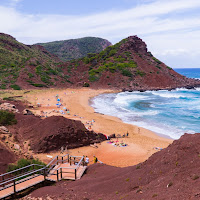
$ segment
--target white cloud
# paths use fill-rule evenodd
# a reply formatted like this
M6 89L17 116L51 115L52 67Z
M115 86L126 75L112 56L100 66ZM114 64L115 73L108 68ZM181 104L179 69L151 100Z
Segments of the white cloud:
M10 1L9 4L11 7L14 7L20 2L24 0L8 0Z
M18 12L15 7L6 7L0 6L0 18L5 20L0 20L0 31L7 33L12 35L22 42L30 44L33 43L68 39L87 36L97 36L105 38L112 42L116 42L130 35L139 35L146 41L151 51L159 56L171 56L184 55L187 51L188 55L192 51L199 55L200 49L198 44L200 44L199 34L200 26L200 14L198 13L192 16L183 14L183 11L190 11L193 9L200 8L200 0L161 0L147 1L148 3L138 4L136 7L121 11L117 10L85 16L50 15L29 15ZM20 2L22 0L11 0L13 5Z

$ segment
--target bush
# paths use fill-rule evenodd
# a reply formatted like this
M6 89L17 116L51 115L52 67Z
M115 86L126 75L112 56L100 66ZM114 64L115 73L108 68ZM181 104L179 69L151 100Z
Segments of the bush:
M16 100L12 97L4 97L3 100L10 101L14 101Z
M92 82L94 82L98 80L99 78L99 77L94 75L90 75L89 77L89 81Z
M30 160L26 159L22 158L23 159L18 160L17 164L9 164L7 169L7 173L8 172L24 167L32 164L36 164L44 166L46 166L46 164L42 162L37 159L35 160L36 159ZM33 170L33 166L29 167L31 168L27 168L27 171L29 171ZM34 166L34 169L39 169L42 167L40 166ZM16 175L20 172L19 171L14 174Z
M36 87L48 87L46 85L42 84L32 83L31 85L35 86Z
M15 90L21 90L20 86L19 86L15 84L13 85L11 85L9 86Z
M1 84L0 87L0 89L6 89L6 84Z
M15 114L4 110L0 110L0 125L1 125L5 126L3 125L10 125L18 123L17 122L17 120L15 118Z
M155 61L159 64L163 63L162 62L156 58L154 56L153 59Z
M90 87L90 84L86 82L83 84L83 87Z
M137 70L136 73L136 75L140 75L142 78L146 73L139 70Z
M35 76L31 73L28 73L29 78L31 78Z
M129 71L125 69L122 70L122 75L125 76L132 77L132 73Z

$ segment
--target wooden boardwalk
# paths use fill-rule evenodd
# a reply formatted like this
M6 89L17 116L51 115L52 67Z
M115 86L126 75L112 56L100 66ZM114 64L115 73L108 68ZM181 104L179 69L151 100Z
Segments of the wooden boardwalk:
M71 180L76 180L81 178L87 167L88 166L81 166L77 169L76 174L75 176L75 167L76 169L77 165L70 165L69 163L65 163L63 164L57 165L56 167L51 170L49 174L46 178L48 180L54 181L58 181L62 179Z
M30 179L18 184L16 184L16 191L14 191L14 187L11 186L7 188L0 191L0 199L2 199L6 197L10 196L16 192L19 192L32 186L42 182L44 181L44 176L42 175L38 175L40 176L36 176Z
M59 156L57 156L45 167L35 170L29 171L31 172L21 173L20 175L13 177L5 179L6 175L10 175L13 173L12 172L7 173L0 175L3 179L0 183L0 199L2 199L10 196L16 193L43 182L47 180L55 182L59 181L63 179L70 180L76 180L81 178L87 167L88 166L84 166L84 157L79 157L71 156L73 157L68 156L68 159L64 160L65 155L60 157L63 159L59 159ZM36 164L34 164L27 167L22 168L14 171L15 173L21 170L23 170L31 166L31 167Z

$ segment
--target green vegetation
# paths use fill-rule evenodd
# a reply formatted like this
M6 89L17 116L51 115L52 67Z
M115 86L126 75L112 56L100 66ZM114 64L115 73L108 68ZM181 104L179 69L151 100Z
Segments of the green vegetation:
M21 90L20 86L19 86L15 84L13 85L11 85L9 86L15 90Z
M24 167L32 164L36 164L44 166L46 166L45 164L37 159L37 160L34 159L30 160L22 158L23 159L18 160L17 164L9 164L7 169L7 173L8 172ZM33 166L32 166L30 167L29 167L27 171L32 171L30 170L36 169L36 170L41 168L41 166L34 166L34 169ZM16 175L19 173L17 172L14 174Z
M20 73L27 74L28 79L39 78L43 82L48 85L52 85L51 79L50 75L57 75L62 76L62 72L60 70L57 66L59 64L59 60L53 57L47 52L43 51L37 46L27 46L19 42L14 38L8 35L4 34L0 34L0 61L1 59L0 68L0 89L6 89L10 87L19 91L20 87L15 84L18 78ZM36 75L32 71L35 67ZM31 73L30 70L30 65L31 66Z
M89 70L89 80L93 82L93 81L97 81L101 75L102 72L106 71L110 71L112 73L119 72L124 76L132 77L132 72L129 70L137 67L137 64L135 62L131 61L127 63L126 62L122 63L111 63L113 62L105 63L104 65L97 67L99 68L93 69L93 68Z
M98 53L102 51L104 46L108 46L112 44L108 42L108 41L101 38L91 37L84 37L86 38L74 39L61 41L57 41L46 43L39 43L39 45L41 45L48 51L53 54L57 55L61 60L66 61L81 58L88 56L89 58L95 56L91 54L93 54ZM92 55L87 55L90 54Z
M90 84L86 82L83 84L83 87L90 87Z
M4 110L0 110L0 125L1 125L5 126L3 125L10 125L18 123L17 122L17 120L15 118L15 114Z
M136 75L140 75L142 78L146 73L139 70L137 70L136 73Z
M168 66L166 67L170 70L172 70L172 68Z
M154 57L151 58L159 64L163 63L162 62L156 58Z

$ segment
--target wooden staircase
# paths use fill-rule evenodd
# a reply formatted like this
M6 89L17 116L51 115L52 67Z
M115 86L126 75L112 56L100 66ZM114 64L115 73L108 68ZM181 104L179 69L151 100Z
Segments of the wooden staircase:
M20 192L26 189L36 185L47 180L55 182L59 181L63 179L70 180L76 180L81 178L85 171L87 167L86 165L85 167L84 155L83 157L77 156L70 156L69 154L62 156L57 156L46 166L45 167L40 165L34 164L25 167L0 175L1 180L0 183L0 199L4 199L10 196Z

